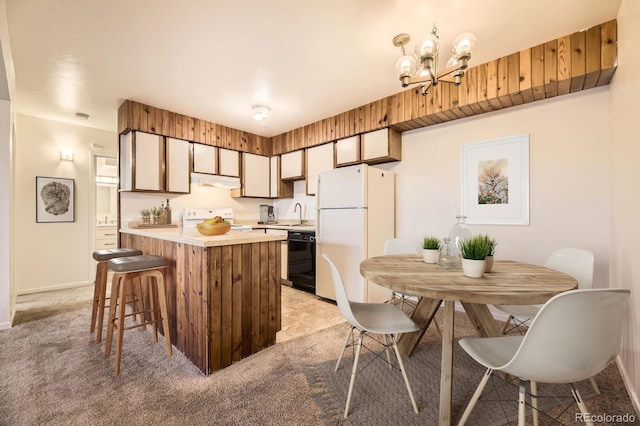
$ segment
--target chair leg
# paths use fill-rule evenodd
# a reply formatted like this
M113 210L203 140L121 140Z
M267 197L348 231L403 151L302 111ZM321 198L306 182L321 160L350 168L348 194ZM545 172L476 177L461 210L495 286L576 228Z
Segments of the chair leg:
M538 410L537 387L537 383L534 381L530 381L531 393L531 398L532 410L533 420L534 426L538 426Z
M344 416L345 420L347 418L349 410L353 389L355 384L355 380L359 358L364 336L366 333L365 331L361 331L360 334L353 365L349 387L347 399L345 407Z
M133 278L131 284L131 291L133 318L137 321L136 312L140 318L140 325L142 329L146 331L146 320L144 312L145 309L143 295L142 278L139 274Z
M572 390L572 394L583 416L583 419L589 419L589 415L586 406L583 401L579 392L572 383L571 385ZM594 426L593 422L589 420L588 420L584 423L590 426Z
M352 335L354 327L355 326L351 325L349 330L347 333L344 343L343 347L338 358L336 365L334 369L334 372L338 371L341 360L346 350L349 340L349 338L353 336Z
M100 286L100 292L98 296L99 298L98 304L96 342L101 344L102 338L103 324L105 311L106 301L107 281L108 266L107 262L104 262L104 276L101 278L102 282ZM98 286L98 278L96 278L96 286Z
M595 392L599 395L601 394L601 393L597 384L594 377L592 377L589 379L592 386Z
M412 390L411 386L408 379L404 365L397 346L396 341L395 335L392 335L393 347L400 367L404 381L408 391L415 414L419 414L419 412Z
M168 318L168 311L166 301L166 293L164 285L164 278L161 271L156 270L154 271L150 271L148 274L156 280L156 286L158 291L158 295L160 306L160 310L162 318L163 329L165 342L166 351L167 355L172 356L172 351ZM150 276L148 279L150 280Z
M122 282L125 276L118 274L114 274L112 281L110 302L109 311L107 330L107 334L105 346L105 359L109 358L111 353L111 349L113 338L114 322L116 314L116 308L118 299L119 287L124 284Z
M482 379L471 398L457 426L464 426L477 402L493 371L492 369L487 369Z
M393 368L392 367L392 363L391 359L389 346L388 335L384 334L383 336L385 348L388 364L389 369Z
M122 282L119 288L119 296L114 300L117 300L118 316L116 347L114 371L113 375L115 376L119 375L122 353L122 349L125 321L126 295L126 284Z
M501 334L505 335L508 329L512 319L513 319L513 316L511 315L510 314L504 325L501 331Z
M96 269L96 274L94 286L94 293L93 298L92 313L90 325L90 332L94 332L95 330L97 315L102 301L100 297L102 293L104 287L106 287L106 280L108 269L108 264L105 262L98 262Z
M520 379L519 387L518 410L518 426L526 426L526 398L525 400L526 394L526 380Z

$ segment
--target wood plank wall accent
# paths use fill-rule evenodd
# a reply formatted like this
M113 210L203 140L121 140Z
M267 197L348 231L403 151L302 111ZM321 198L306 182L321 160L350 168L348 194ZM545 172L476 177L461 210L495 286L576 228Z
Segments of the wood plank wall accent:
M402 131L406 131L479 114L608 84L617 66L617 21L613 20L583 31L578 32L468 69L459 87L444 83L432 88L426 97L421 95L418 86L396 94L271 138L273 148L272 156L387 127Z
M269 138L242 131L207 121L172 112L126 99L118 108L118 135L134 130L220 147L238 151L270 156L271 151Z
M164 274L167 291L167 303L172 344L182 352L205 374L209 374L274 344L276 340L276 334L281 328L281 298L280 275L281 260L280 241L266 242L206 248L147 237L122 233L121 238L121 247L138 247L143 253L164 256L169 262Z
M574 33L468 69L459 87L444 83L430 89L428 96L422 96L418 87L413 88L270 138L256 135L127 100L118 109L118 134L138 130L236 150L271 156L306 148L382 128L391 127L402 132L553 97L609 84L617 65L617 21L613 20L579 32Z

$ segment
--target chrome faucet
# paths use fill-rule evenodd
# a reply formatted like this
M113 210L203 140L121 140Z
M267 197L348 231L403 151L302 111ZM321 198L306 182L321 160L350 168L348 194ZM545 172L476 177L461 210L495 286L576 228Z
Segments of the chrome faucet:
M303 223L302 214L302 207L300 203L296 203L294 207L294 214L297 210L299 206L300 209L299 214L299 224L301 225L305 224Z

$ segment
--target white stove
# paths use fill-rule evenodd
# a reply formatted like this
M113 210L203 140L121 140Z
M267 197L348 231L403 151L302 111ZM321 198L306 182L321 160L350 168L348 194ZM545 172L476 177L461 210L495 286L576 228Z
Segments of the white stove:
M185 208L183 211L183 233L188 234L198 234L196 225L204 220L218 216L219 216L231 224L231 231L250 231L253 229L249 225L234 224L233 211L231 208L212 209L204 208Z

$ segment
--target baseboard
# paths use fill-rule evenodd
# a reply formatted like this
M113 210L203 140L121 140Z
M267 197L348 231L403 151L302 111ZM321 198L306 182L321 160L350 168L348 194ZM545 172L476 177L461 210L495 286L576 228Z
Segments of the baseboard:
M17 291L18 296L31 294L52 291L57 290L68 289L86 286L93 285L93 282L83 281L84 282L69 283L53 286L35 288Z
M640 401L632 385L632 383L620 358L620 355L616 359L616 363L626 389L634 408L636 416L640 416ZM618 413L621 414L626 414L624 413Z
M11 328L11 322L2 322L4 323L0 323L0 330L8 329Z

